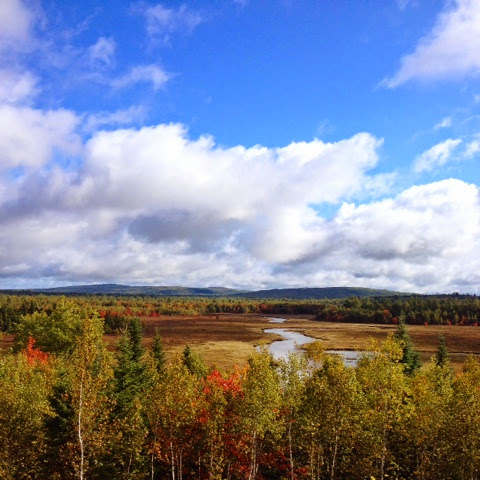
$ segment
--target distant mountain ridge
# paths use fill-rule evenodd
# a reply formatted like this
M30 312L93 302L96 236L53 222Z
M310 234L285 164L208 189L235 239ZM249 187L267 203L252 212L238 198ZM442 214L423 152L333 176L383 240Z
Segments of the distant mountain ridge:
M288 299L292 300L325 299L338 299L350 297L367 297L404 296L413 294L380 289L376 289L357 287L334 287L312 288L291 288L271 289L252 291L233 289L222 287L193 287L171 286L134 286L118 284L94 284L92 285L77 285L49 288L13 290L1 290L0 293L33 294L84 295L116 295L149 296L216 297L229 297L251 299Z
M241 290L221 287L207 287L203 288L199 287L165 286L134 286L118 284L96 284L92 285L85 285L58 287L43 289L32 289L33 292L55 294L101 295L111 295L166 296L227 296L242 292Z
M261 290L235 294L234 296L255 299L296 299L300 300L317 299L340 299L350 297L375 297L398 296L410 295L412 294L380 289L375 289L359 287L325 287L321 288L289 288Z

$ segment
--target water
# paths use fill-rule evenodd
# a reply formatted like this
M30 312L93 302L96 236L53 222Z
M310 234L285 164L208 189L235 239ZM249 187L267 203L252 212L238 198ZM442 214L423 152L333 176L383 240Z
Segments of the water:
M297 332L294 332L283 329L277 329L273 328L264 330L265 333L270 333L282 336L285 339L275 341L270 344L269 349L270 352L275 359L287 359L289 352L297 352L299 351L298 347L305 344L313 342L315 339Z
M283 337L283 340L278 340L271 343L269 347L269 351L275 359L287 359L289 353L301 351L300 346L313 342L315 339L297 332L290 331L282 328L264 329L264 333L270 333L279 335ZM357 351L339 350L327 350L325 353L342 356L346 366L355 367L362 352ZM269 322L271 323L282 324L286 322L285 318L270 317Z
M284 318L271 317L269 320L269 323L272 323L281 324L286 322L286 319Z
M347 366L351 367L355 367L360 357L360 356L363 352L359 351L337 350L326 350L325 353L335 355L339 355L343 357L344 364Z

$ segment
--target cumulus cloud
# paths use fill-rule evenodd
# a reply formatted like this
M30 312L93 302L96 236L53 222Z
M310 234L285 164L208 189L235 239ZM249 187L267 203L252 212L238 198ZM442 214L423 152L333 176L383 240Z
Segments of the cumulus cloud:
M337 142L326 143L316 139L275 148L261 146L224 148L207 135L192 140L183 125L169 124L143 128L98 132L86 143L81 167L73 170L49 163L44 154L44 167L10 181L5 176L0 184L0 285L25 277L44 282L94 282L117 281L137 283L204 285L216 284L254 288L284 285L288 286L363 285L414 291L477 291L478 286L472 283L479 266L480 212L478 187L453 179L410 188L396 196L369 203L352 203L374 177L368 174L378 163L377 150L381 142L370 134L361 133ZM315 205L345 201L333 219L328 220L318 215Z
M480 72L480 3L476 0L456 0L447 3L447 7L440 14L431 32L421 39L413 52L403 57L398 71L391 77L384 80L383 85L389 88L394 88L412 80L421 80L432 81L440 79L460 78L467 76L477 76Z
M77 118L72 112L65 110L42 111L27 107L17 107L3 104L0 108L0 171L17 167L39 167L49 162L55 149L71 154L79 151L80 145L79 139L75 132L75 128L78 122Z
M414 166L414 170L417 172L431 171L437 167L442 166L450 160L453 150L461 143L461 139L448 139L435 145L417 157Z
M153 64L148 65L139 65L134 67L126 74L113 80L111 83L114 88L122 88L141 83L149 83L155 91L163 87L170 78L170 75L157 65Z

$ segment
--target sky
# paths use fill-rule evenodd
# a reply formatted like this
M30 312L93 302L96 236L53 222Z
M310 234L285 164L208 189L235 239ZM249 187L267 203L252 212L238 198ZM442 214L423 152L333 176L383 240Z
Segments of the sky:
M216 0L154 1L0 0L0 288L31 288L96 283L119 283L135 285L221 286L250 289L289 287L357 286L423 293L480 293L480 2L476 0Z

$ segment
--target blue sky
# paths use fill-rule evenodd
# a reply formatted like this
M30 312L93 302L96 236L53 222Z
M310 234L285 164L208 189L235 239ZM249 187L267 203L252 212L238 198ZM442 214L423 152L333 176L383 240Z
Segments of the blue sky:
M143 1L78 2L74 1L4 0L0 8L0 288L15 288L87 283L217 285L245 288L352 285L423 292L480 292L480 204L480 5L476 0L306 1L301 0Z

